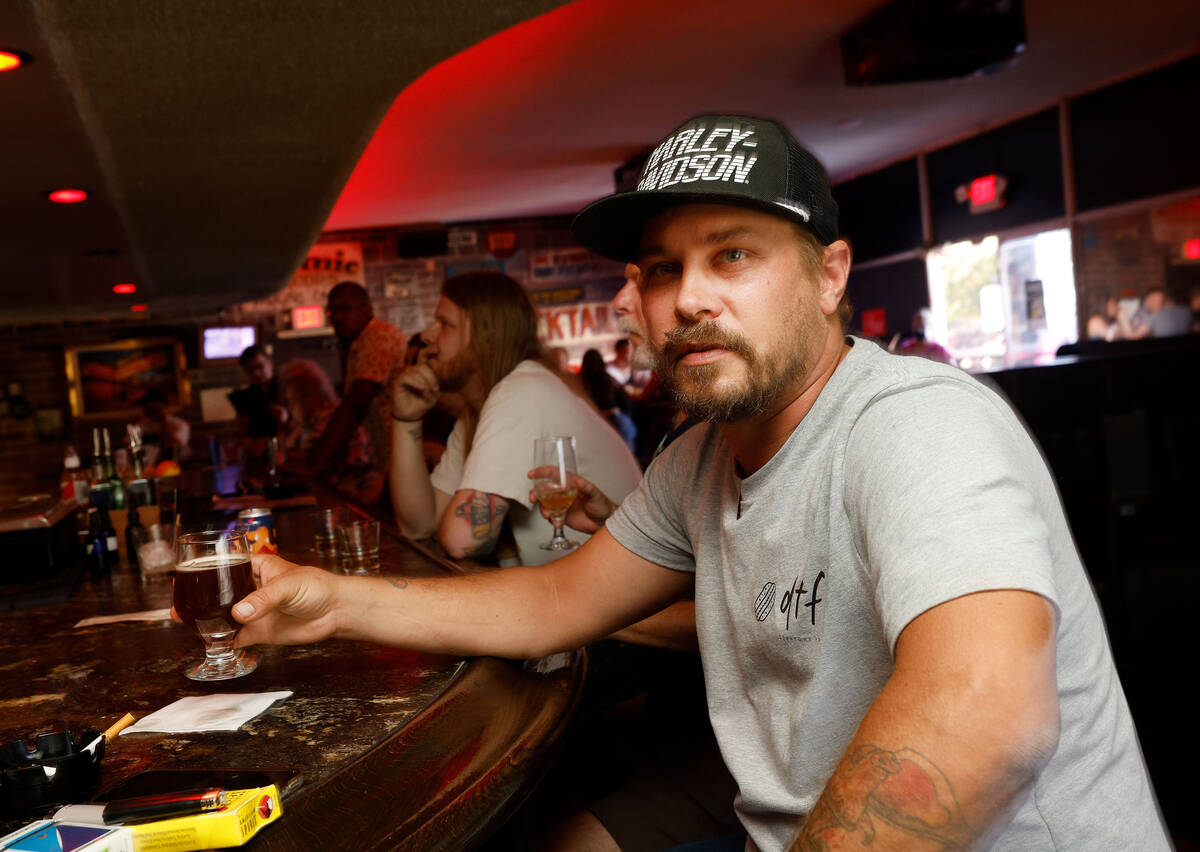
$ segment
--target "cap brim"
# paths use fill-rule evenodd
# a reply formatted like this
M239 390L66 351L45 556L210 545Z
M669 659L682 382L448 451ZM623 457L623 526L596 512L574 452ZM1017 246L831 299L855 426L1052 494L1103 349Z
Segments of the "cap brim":
M757 210L807 226L807 221L797 212L781 205L742 196L706 193L632 191L609 196L595 201L577 214L571 225L574 236L585 247L598 255L625 262L636 262L640 254L643 229L649 221L667 209L684 204L710 204L727 205Z

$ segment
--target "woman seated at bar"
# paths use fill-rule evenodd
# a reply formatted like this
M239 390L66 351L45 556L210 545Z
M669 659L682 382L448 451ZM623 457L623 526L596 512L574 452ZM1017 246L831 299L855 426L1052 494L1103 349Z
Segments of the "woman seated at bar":
M281 371L281 394L288 408L291 427L284 440L284 456L298 461L306 460L316 440L323 433L340 402L331 380L320 365L310 359L295 359L285 364ZM337 490L354 500L369 505L377 501L383 489L384 475L373 467L370 444L364 428L360 426L354 432L330 470L329 479Z

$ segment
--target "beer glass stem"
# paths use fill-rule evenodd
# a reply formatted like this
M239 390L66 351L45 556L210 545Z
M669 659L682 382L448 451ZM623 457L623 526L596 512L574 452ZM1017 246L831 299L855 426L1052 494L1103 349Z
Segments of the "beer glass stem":
M205 668L213 673L229 671L236 667L238 656L234 646L235 632L206 635L201 635L205 645Z

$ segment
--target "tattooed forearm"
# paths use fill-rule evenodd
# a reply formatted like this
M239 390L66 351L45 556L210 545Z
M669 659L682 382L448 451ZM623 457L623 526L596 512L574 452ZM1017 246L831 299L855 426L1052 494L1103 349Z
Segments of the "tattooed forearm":
M420 425L408 429L408 434L414 441L421 442L423 434L422 427Z
M967 849L976 835L963 816L952 786L944 774L925 757L914 750L887 751L865 743L845 758L814 808L805 821L792 847L793 852L859 848L878 843L875 848L891 848L904 840L927 840L927 848L941 850Z
M469 500L459 504L454 511L455 517L467 519L470 524L472 537L478 544L474 551L476 553L485 552L493 545L498 536L509 507L505 499L489 493L475 491Z
M384 579L391 585L396 588L402 590L407 588L409 584L407 580L401 577L385 577Z

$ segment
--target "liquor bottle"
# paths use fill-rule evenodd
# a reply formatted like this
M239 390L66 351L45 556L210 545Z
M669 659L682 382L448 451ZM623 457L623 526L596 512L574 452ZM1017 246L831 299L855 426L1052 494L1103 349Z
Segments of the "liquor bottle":
M110 434L108 428L104 427L103 436L104 455L108 480L112 489L112 496L111 509L126 509L126 497L124 484L117 472L112 451Z
M60 492L63 500L82 504L88 501L88 486L89 474L82 470L79 456L73 446L69 446L65 449L63 471L60 480Z
M109 539L106 527L110 523L107 519L106 509L93 507L88 510L88 526L89 532L87 544L87 558L90 575L97 577L106 576L111 573L111 562L108 554L109 546ZM111 539L115 546L116 540L115 532Z
M92 506L98 509L103 508L107 510L112 504L112 487L108 477L106 465L103 455L100 432L99 428L93 428L92 474L89 484L89 499Z
M99 509L100 524L105 538L105 546L104 557L107 568L107 573L111 573L112 569L117 566L120 558L120 550L117 535L106 509Z
M140 505L149 506L157 504L153 479L146 476L144 469L141 429L137 424L127 424L126 428L129 444L132 469L132 477L126 490L130 494L137 492Z
M130 488L128 492L127 502L128 508L128 520L125 530L125 552L127 564L135 571L139 570L137 547L138 536L135 530L145 530L144 526L141 524L138 509L140 503L138 492Z

